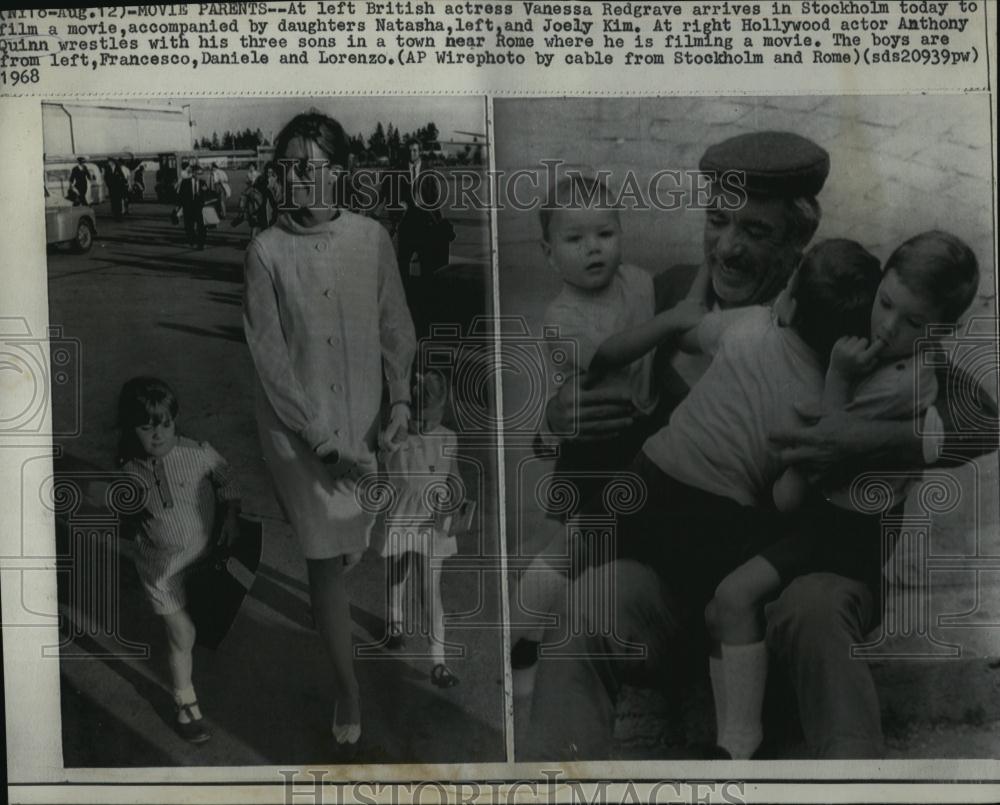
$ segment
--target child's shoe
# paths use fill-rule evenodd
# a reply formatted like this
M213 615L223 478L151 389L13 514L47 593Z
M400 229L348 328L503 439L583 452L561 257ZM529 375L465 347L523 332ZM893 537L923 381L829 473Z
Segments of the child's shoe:
M390 650L399 650L405 645L404 630L403 623L398 620L390 620L387 625L387 633L386 648Z
M208 741L212 737L206 728L198 707L197 700L187 703L177 703L177 716L176 727L179 734L186 740L194 744L200 744Z
M432 668L431 675L431 680L434 685L440 688L450 688L458 685L460 680L444 663L438 663Z

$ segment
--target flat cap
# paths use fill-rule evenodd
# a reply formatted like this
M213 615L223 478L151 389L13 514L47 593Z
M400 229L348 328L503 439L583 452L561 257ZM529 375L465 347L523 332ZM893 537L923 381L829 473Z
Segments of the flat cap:
M699 163L699 170L716 177L727 171L739 171L745 174L746 190L750 195L773 196L815 196L822 188L830 170L830 161L828 152L809 139L791 132L777 131L764 131L738 135L711 146L707 149Z

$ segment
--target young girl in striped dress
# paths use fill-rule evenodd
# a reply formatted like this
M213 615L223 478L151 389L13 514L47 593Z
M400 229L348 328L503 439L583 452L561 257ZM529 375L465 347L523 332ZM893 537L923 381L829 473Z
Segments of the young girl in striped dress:
M225 510L220 541L230 543L238 532L239 490L224 459L208 444L176 436L175 424L179 406L177 397L166 383L151 377L136 377L123 384L119 400L118 424L120 429L119 464L124 471L140 479L147 496L138 523L136 566L143 586L155 613L163 618L168 640L168 663L177 711L177 729L181 736L196 744L211 738L204 725L192 682L192 651L195 640L195 627L185 608L185 573L211 548L216 516L221 505Z

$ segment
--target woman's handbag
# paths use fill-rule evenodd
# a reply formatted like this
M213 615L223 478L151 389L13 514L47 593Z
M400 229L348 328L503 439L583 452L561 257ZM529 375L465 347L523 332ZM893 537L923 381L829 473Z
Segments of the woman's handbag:
M260 522L240 516L239 521L239 534L231 546L216 545L204 559L192 568L186 579L187 588L188 612L196 626L196 643L208 648L217 649L235 621L245 596L252 586L262 556L262 526Z

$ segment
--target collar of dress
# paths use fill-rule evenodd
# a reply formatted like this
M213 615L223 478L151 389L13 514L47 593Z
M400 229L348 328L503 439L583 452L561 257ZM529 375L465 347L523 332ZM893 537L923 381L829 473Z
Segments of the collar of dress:
M291 214L287 213L281 214L278 219L278 225L289 233L303 235L311 235L328 234L334 232L341 224L344 218L341 210L337 210L333 218L323 223L311 226L305 226L295 220Z

